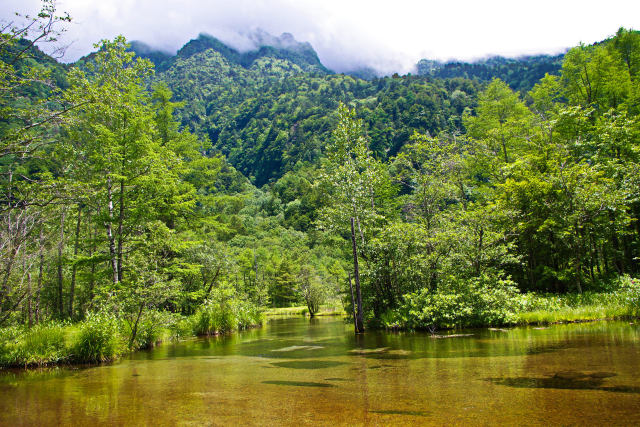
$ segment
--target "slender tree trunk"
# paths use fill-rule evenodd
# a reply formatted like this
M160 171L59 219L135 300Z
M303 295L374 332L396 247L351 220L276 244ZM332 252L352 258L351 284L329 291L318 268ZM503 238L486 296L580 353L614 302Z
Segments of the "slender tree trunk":
M118 281L122 281L123 271L123 248L124 206L124 189L125 191L124 179L121 179L120 184L119 204L118 227L117 259Z
M618 235L615 229L613 229L615 222L615 215L613 211L609 211L609 220L612 225L611 234L611 240L613 247L613 263L618 273L622 275L625 270L624 259L621 255L620 244L619 245Z
M89 306L91 306L94 296L95 281L95 277L96 263L92 260L91 265L89 284ZM98 223L96 222L93 228L93 232L89 231L91 238L91 243L89 249L89 257L92 258L96 250L96 244L98 236ZM96 216L99 217L100 213L99 206L96 210ZM91 224L90 218L88 218L87 221L89 228ZM88 213L89 215L91 211L89 209Z
M28 323L28 328L31 328L33 325L33 320L32 299L32 289L31 282L32 284L31 274L29 271L27 274L27 287L28 297L27 301Z
M577 285L578 291L581 295L583 291L582 288L582 281L583 283L582 274L582 258L583 256L581 248L581 243L580 245L581 240L580 236L577 230L579 230L577 222L574 226L576 231L575 234L576 244L574 250L576 256L575 259L575 263L577 279Z
M480 276L481 263L483 248L483 243L484 231L483 227L480 227L479 234L478 250L475 262L474 261L475 267L475 272L476 276Z
M140 306L132 331L129 343L129 348L133 348L133 344L135 340L137 333L138 326L144 306L144 303L141 303Z
M112 226L113 216L113 204L112 183L110 175L107 179L108 212L108 218L106 224L108 241L109 243L110 259L112 270L112 279L114 284L118 284L119 280L118 268L116 256L115 240L113 234Z
M71 278L69 299L68 314L71 319L73 317L73 313L74 297L76 280L77 266L77 259L79 247L79 238L81 226L82 206L80 203L78 207L77 219L75 235L74 248L74 262L72 268L72 274Z
M508 161L508 157L507 152L506 143L504 135L502 137L502 146L503 150L504 158L505 163L509 163Z
M362 245L366 244L365 243L364 235L361 226L359 216L356 216L356 221L359 234L360 234Z
M355 333L358 333L358 328L356 310L356 305L354 295L353 287L350 273L348 273L348 278L350 287L350 291L353 311L353 315L354 327Z
M37 283L36 301L35 314L35 323L38 324L40 320L40 297L43 281L44 255L44 240L43 231L41 227L39 239L40 240L39 261L39 269Z
M63 262L64 240L64 234L65 210L63 209L61 213L60 226L60 238L58 246L57 278L57 285L58 313L61 318L64 316L63 288Z
M352 216L351 221L351 230L353 251L354 263L354 274L356 286L357 309L356 322L356 332L360 333L364 332L363 316L362 299L360 283L357 251L356 238L354 224L354 219Z
M219 265L206 291L205 296L205 301L208 297L213 287L221 269L221 265L220 267Z

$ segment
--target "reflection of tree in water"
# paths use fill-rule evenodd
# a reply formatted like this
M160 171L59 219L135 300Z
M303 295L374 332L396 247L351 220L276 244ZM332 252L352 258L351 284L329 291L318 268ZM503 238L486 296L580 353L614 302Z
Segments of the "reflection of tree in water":
M270 381L264 381L261 383L266 384L286 386L311 387L318 387L322 388L335 387L335 385L326 383L311 382L291 381L285 381L274 380Z
M632 393L636 393L640 394L640 387L619 385L615 386L609 386L604 384L606 379L616 376L618 374L607 372L590 372L562 371L548 377L524 377L502 378L487 378L486 380L496 384L519 388L565 389L578 390L598 390L611 392Z

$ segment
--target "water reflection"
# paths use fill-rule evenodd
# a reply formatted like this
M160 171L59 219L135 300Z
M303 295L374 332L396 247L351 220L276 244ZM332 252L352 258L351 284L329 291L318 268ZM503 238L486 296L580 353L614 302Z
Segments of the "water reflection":
M486 380L496 384L520 388L534 388L584 390L596 390L612 392L631 393L640 393L640 387L619 385L609 385L605 384L605 379L618 375L610 372L590 372L563 371L546 378L528 377L502 378L489 378Z
M430 413L429 412L423 411L414 411L394 410L371 410L368 412L373 413L391 415L401 415L422 416L426 416Z

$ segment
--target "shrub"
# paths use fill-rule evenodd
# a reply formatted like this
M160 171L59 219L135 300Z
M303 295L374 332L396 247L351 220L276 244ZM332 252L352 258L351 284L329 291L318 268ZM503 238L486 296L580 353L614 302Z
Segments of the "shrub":
M635 317L640 317L640 279L631 278L628 276L622 276L620 279L620 293L624 304L626 305L629 315Z
M234 330L247 328L262 323L262 314L258 307L247 301L241 300L233 296L233 288L220 287L214 290L202 306L198 308L193 320L194 332L197 335L211 335L230 332Z
M190 337L194 335L194 317L183 317L179 315L174 315L171 324L169 325L170 337L173 339L178 339Z
M162 311L149 310L144 312L138 322L136 334L135 338L132 344L132 349L146 349L151 348L160 342L164 340L165 333L170 327L174 321L172 314L168 312ZM131 337L133 324L126 322L122 322L122 336Z
M451 280L439 289L434 291L427 289L405 295L403 304L395 311L386 313L382 319L384 325L391 328L426 329L500 325L514 322L518 304L517 293L513 284L510 280L482 276L465 281Z
M261 309L253 304L247 301L239 301L236 305L236 309L238 324L238 329L244 329L263 324L263 313Z

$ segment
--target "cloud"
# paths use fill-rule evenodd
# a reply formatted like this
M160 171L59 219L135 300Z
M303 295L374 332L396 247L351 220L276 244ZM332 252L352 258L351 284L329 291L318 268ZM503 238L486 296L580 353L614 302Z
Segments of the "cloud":
M253 44L246 36L259 27L276 36L289 31L297 40L310 42L326 66L337 71L345 71L368 66L384 72L408 72L420 58L469 59L495 54L510 55L557 52L580 42L592 43L613 34L620 26L640 28L640 3L626 0L610 0L605 6L599 1L587 0L575 1L541 0L534 1L478 0L444 2L398 0L394 2L377 0L193 0L104 0L97 2L82 0L58 0L58 8L69 12L75 21L68 27L67 42L72 42L66 60L71 61L90 52L94 42L123 33L129 40L139 40L164 51L173 52L203 31L241 49L247 49ZM37 11L39 2L35 0L2 0L0 15L8 19L13 11Z

